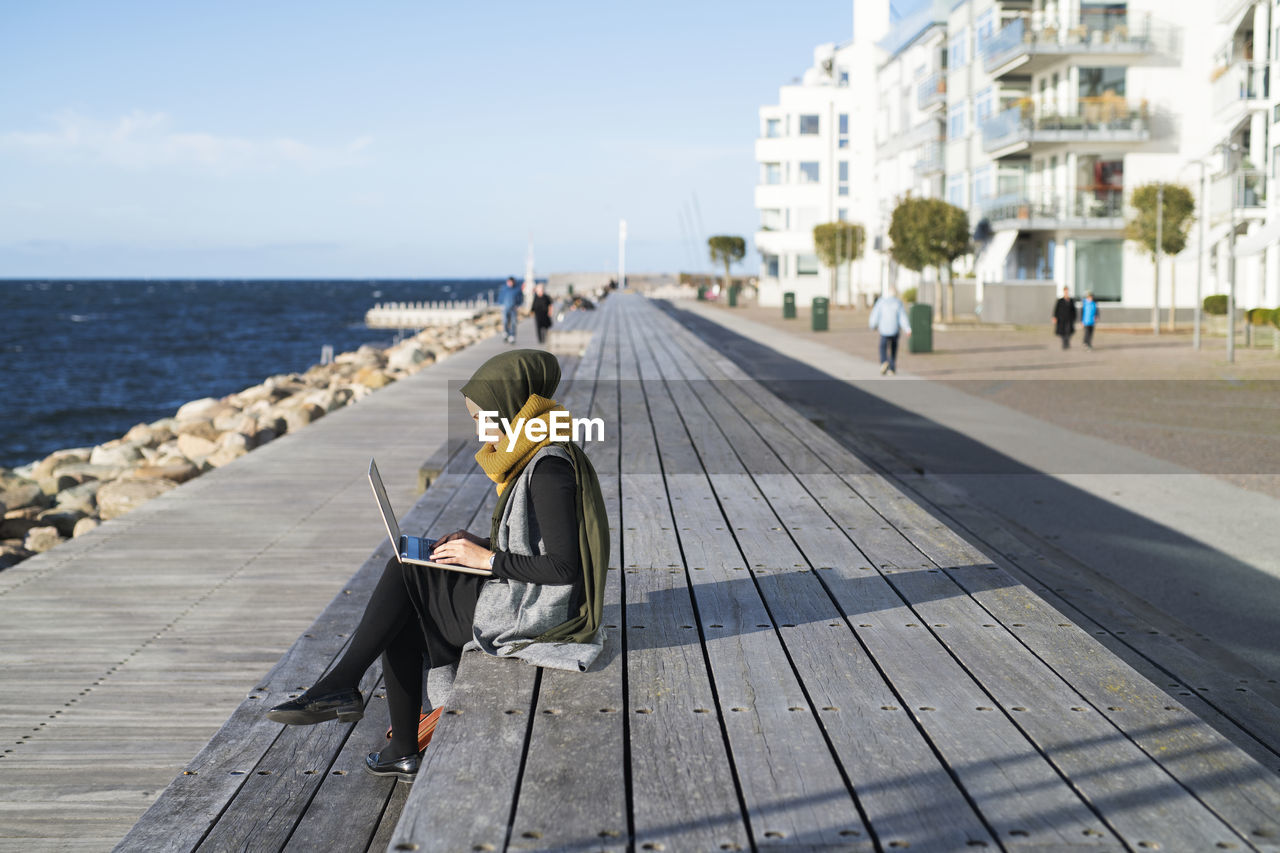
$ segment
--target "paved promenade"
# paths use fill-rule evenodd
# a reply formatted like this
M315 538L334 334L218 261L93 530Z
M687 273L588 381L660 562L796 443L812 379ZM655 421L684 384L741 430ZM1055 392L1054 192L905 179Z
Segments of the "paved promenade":
M418 468L445 439L448 381L466 379L482 361L505 347L497 337L488 339L181 487L102 527L0 573L0 850L108 850L116 843L335 595L385 536L366 478L368 459L376 455L393 504L401 514L416 502ZM521 330L523 344L534 339L530 326Z
M1099 335L1095 352L1060 351L1047 332L943 332L935 339L938 355L903 354L898 377L880 377L865 312L835 312L832 332L811 333L807 317L785 322L774 309L731 310L706 304L680 303L676 316L858 454L872 459L918 499L970 533L983 547L1003 553L1019 576L1056 606L1078 609L1110 632L1116 651L1159 642L1133 639L1139 631L1169 647L1150 650L1160 666L1171 667L1188 646L1206 661L1196 666L1229 694L1241 680L1274 685L1280 674L1280 504L1260 475L1243 481L1258 488L1240 488L1200 458L1196 469L1137 449L1161 445L1162 429L1139 413L1146 401L1129 401L1130 442L1111 441L1068 424L1045 400L1065 393L1100 394L1110 387L1133 394L1164 386L1165 393L1223 393L1224 383L1177 381L1175 376L1255 378L1240 386L1254 427L1226 437L1251 446L1263 466L1276 440L1280 417L1257 414L1280 405L1274 392L1280 361L1258 349L1234 369L1211 351L1198 356L1170 349L1170 341L1118 334ZM1074 376L1081 372L1098 381L1010 381L1009 375ZM1174 417L1178 400L1164 400L1161 417ZM1214 410L1229 424L1222 405L1201 401L1200 408ZM1103 376L1144 381L1102 381ZM973 381L941 381L957 375Z

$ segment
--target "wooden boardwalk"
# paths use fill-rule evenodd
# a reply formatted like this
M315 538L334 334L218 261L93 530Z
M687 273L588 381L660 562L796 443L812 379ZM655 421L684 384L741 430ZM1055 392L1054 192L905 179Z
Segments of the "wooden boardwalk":
M387 554L377 551L283 660L250 690L249 698L140 821L118 849L545 851L888 850L1280 850L1280 776L1204 722L1177 695L1144 677L822 432L644 299L623 294L574 324L595 330L584 356L570 360L560 398L573 414L604 418L610 440L587 446L604 486L613 530L606 618L611 630L603 665L586 675L543 670L473 654L464 658L419 779L411 788L361 773L363 754L376 748L387 720L374 666L367 678L369 712L359 724L284 728L264 720L261 710L306 686L339 651ZM484 528L492 505L493 489L464 452L457 455L404 522L409 529ZM1255 702L1260 744L1272 743L1280 712L1261 696Z

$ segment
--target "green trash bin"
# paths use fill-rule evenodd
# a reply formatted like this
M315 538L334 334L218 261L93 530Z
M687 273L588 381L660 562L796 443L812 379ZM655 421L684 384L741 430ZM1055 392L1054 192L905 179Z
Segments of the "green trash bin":
M909 307L908 316L912 332L909 338L909 351L913 353L928 353L933 351L932 344L932 306L927 304L914 304Z
M567 293L571 298L574 294L574 286L571 282L567 286Z
M783 295L783 319L795 319L796 315L795 292L785 292Z
M729 307L737 307L738 303L738 298L740 287L737 285L730 285L728 293L728 303Z
M697 289L697 301L706 301L707 286L703 285L699 285Z
M828 322L829 300L825 297L815 297L812 302L811 321L811 327L813 331L828 331Z

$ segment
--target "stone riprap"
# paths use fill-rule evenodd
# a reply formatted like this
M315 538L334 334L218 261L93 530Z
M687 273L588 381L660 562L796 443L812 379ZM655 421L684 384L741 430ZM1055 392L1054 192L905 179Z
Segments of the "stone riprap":
M285 433L295 432L331 411L356 402L371 393L477 341L497 333L502 323L498 312L485 312L469 322L427 329L384 350L370 345L336 356L331 364L315 365L303 373L278 374L252 387L220 399L202 398L182 405L173 417L136 425L120 438L92 447L59 450L27 466L0 470L0 569L6 568L94 528L211 469L223 466Z

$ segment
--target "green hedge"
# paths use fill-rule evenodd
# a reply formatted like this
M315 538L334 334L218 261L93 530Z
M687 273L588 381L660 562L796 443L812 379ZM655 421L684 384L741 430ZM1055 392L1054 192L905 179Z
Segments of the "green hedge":
M1276 309L1264 308L1255 308L1246 312L1246 318L1252 325L1261 326L1272 324Z
M909 304L917 302L918 291L915 287L904 290L902 294L902 301Z
M1271 324L1276 327L1280 329L1280 307L1274 308L1271 313Z
M1228 296L1225 294L1213 294L1205 297L1203 301L1203 310L1206 314L1213 315L1226 316L1228 305Z

